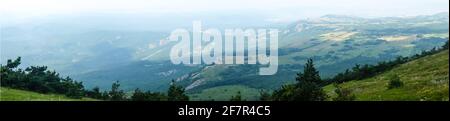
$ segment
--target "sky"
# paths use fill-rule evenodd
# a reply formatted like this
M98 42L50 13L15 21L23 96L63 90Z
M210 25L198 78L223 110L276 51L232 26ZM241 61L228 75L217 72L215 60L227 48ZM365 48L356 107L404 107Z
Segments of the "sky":
M327 14L334 14L349 15L365 17L405 16L426 15L442 12L449 12L449 0L0 0L0 14L12 16L29 17L52 15L77 14L88 13L131 13L154 14L163 14L167 15L174 14L196 14L200 13L217 14L239 12L261 14L272 16L267 20L278 21L290 21L302 18L318 17Z

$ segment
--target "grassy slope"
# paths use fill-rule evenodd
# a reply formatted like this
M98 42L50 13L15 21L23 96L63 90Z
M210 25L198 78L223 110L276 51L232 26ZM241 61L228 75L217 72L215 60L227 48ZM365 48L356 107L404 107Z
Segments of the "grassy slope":
M447 50L440 53L415 60L405 64L403 64L391 70L381 74L372 78L356 81L352 81L340 84L343 88L351 89L355 95L357 99L355 100L363 100L376 101L380 100L399 101L429 100L438 101L444 100L448 101L449 99L449 51ZM388 80L388 76L393 74L397 74L404 83L403 87L392 89L387 89ZM323 88L331 97L337 96L334 92L334 88L331 84Z
M95 101L95 99L88 98L76 99L70 98L63 95L55 94L42 94L34 92L21 90L8 88L4 87L0 87L0 101Z
M234 96L238 94L238 91L240 91L243 100L258 100L259 98L259 90L254 88L246 87L248 86L236 85L230 85L228 86L220 86L206 89L201 91L200 93L190 94L189 95L191 99L189 100L200 101L210 100L221 101L228 101L230 100L232 96Z

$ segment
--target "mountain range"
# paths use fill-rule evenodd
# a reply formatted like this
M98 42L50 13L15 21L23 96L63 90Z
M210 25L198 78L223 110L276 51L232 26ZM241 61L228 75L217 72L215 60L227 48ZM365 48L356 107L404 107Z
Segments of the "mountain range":
M7 45L1 48L1 61L18 56L25 58L24 66L37 64L42 65L47 65L65 75L70 76L77 80L81 80L89 88L96 86L107 90L114 81L119 80L125 90L131 91L136 88L154 91L161 91L166 90L172 80L185 87L188 93L197 100L206 100L218 98L222 95L229 95L234 93L219 94L224 91L240 91L246 99L255 99L259 90L273 90L285 84L293 83L296 73L300 72L307 58L312 58L315 62L317 67L320 71L323 78L330 77L357 64L374 64L381 61L392 60L399 56L408 56L440 46L448 40L449 30L449 13L438 13L440 14L404 17L363 18L354 16L334 15L327 15L317 18L301 20L282 26L275 26L279 31L279 61L278 74L266 76L259 76L257 72L260 65L173 65L168 58L171 47L176 43L168 42L168 32L164 32L149 30L133 30L117 29L101 30L72 26L63 28L56 23L49 22L45 23L2 26L2 44Z

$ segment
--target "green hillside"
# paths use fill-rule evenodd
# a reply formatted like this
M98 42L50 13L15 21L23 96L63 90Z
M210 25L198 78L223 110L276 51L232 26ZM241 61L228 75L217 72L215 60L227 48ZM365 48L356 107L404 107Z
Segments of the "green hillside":
M4 87L0 87L0 101L95 101L95 99L87 98L77 99L69 98L63 95L55 94L44 94L28 91L21 90L8 88Z
M372 78L356 81L352 81L339 84L342 88L351 90L356 97L356 100L379 101L379 100L396 101L429 101L427 100L436 101L449 101L449 51L447 50L436 54L424 57L401 65L393 69ZM404 84L400 88L388 89L387 87L390 74L391 75L398 75ZM329 85L323 88L331 97L336 97L335 88L333 85Z
M250 101L254 101L259 99L259 90L254 88L246 87L248 86L236 85L231 85L227 86L221 86L210 88L203 90L199 93L189 94L191 100L198 101L206 101L210 100L219 101L228 101L232 98L230 97L237 95L239 91L241 95L244 100Z

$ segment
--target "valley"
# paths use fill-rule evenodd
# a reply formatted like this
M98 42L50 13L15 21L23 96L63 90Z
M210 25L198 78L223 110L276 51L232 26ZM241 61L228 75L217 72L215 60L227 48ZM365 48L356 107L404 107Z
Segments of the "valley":
M283 85L294 83L295 75L302 70L307 59L312 57L320 73L321 77L326 78L334 76L337 72L342 72L356 64L375 64L382 61L392 60L399 56L411 56L433 48L439 47L448 40L448 34L449 18L448 13L437 13L439 14L405 17L391 17L367 18L339 15L327 15L315 18L300 20L281 26L276 26L279 31L279 54L278 59L279 63L277 73L273 75L258 75L258 70L264 65L221 65L217 64L183 65L173 65L170 61L170 49L176 44L169 41L169 32L165 31L143 30L135 30L130 28L101 30L79 27L74 27L61 32L59 24L14 25L2 27L2 43L11 46L2 46L1 61L19 56L24 58L23 67L31 65L47 65L65 76L69 76L84 83L87 89L91 89L97 86L104 90L110 90L112 82L119 81L125 91L130 92L137 88L145 90L161 92L167 89L172 79L177 84L182 85L193 100L227 100L239 91L246 100L258 100L259 90L271 91ZM47 40L45 44L41 42ZM8 53L3 52L8 49Z

